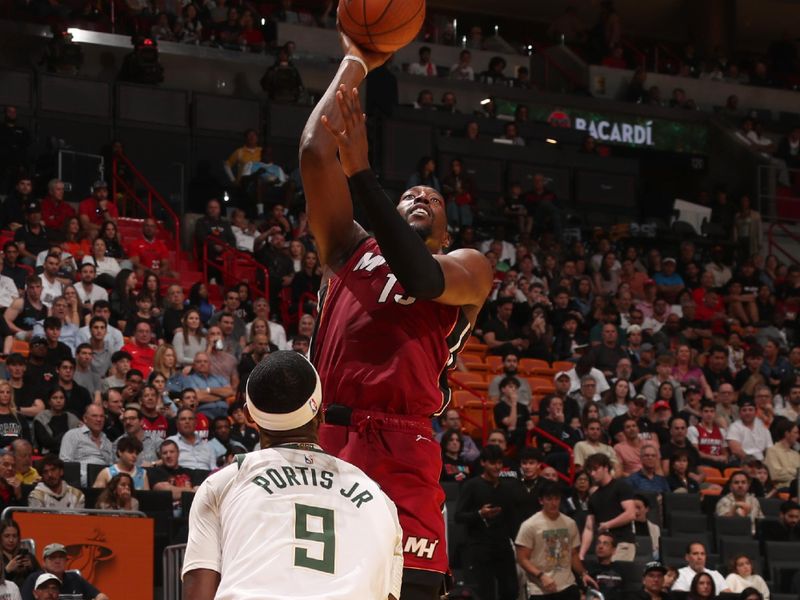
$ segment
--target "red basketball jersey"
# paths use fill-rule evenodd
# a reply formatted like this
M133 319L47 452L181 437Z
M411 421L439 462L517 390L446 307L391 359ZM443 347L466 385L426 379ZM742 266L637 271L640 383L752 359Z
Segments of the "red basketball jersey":
M702 423L698 423L696 427L698 434L697 449L701 452L715 456L721 456L725 443L724 437L719 427L715 424L710 431L705 428Z
M422 417L440 414L451 398L445 371L455 366L456 356L468 338L471 326L461 308L407 296L386 262L375 239L367 237L337 274L331 277L320 293L320 311L310 351L311 360L319 372L323 386L323 405L340 404L356 409Z

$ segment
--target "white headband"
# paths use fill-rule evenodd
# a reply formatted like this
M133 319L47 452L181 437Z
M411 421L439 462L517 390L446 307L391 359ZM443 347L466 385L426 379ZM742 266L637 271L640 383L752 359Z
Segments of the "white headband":
M256 407L249 395L249 379L245 389L246 405L253 420L263 429L271 431L286 431L303 426L315 417L321 405L322 397L321 381L318 374L312 365L316 380L315 389L307 401L296 410L288 413L269 413L262 411Z

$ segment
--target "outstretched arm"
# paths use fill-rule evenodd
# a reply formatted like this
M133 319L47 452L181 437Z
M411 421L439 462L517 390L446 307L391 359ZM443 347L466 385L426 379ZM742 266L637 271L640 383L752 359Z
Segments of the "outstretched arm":
M390 267L407 294L422 299L431 299L448 305L481 307L491 288L493 276L488 260L476 250L462 249L447 255L438 254L440 247L429 247L400 214L379 184L369 166L366 130L357 90L341 86L335 95L342 121L341 127L336 127L329 118L323 117L323 122L338 146L343 172L350 180L354 195L369 217L378 243ZM443 203L442 197L435 193L426 200L412 200L429 203L431 212L443 214L443 206L432 206ZM413 194L407 191L407 196L413 198Z
M309 225L316 239L321 264L326 265L335 270L345 261L355 246L366 234L353 220L353 209L347 180L337 159L337 142L325 130L322 120L324 115L329 126L339 130L342 126L342 118L337 108L336 93L342 84L348 89L356 88L366 76L363 68L357 61L343 60L333 80L310 116L302 135L300 145L300 167L306 199L306 209ZM342 33L341 38L346 55L358 56L370 69L383 64L389 55L380 55L363 52L355 46Z

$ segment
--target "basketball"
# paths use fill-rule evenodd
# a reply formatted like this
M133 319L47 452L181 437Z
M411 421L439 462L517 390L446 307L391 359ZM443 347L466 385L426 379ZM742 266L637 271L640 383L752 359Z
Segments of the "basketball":
M394 52L411 42L417 35L421 28L425 18L425 0L339 0L338 18L341 29L352 41L365 50L383 53Z

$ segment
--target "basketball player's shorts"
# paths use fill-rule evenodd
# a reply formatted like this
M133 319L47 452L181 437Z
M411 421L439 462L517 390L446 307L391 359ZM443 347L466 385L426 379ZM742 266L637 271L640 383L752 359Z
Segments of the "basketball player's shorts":
M449 571L446 550L445 526L442 511L445 495L439 483L442 466L440 445L433 439L430 419L371 412L353 411L349 426L326 423L320 427L320 444L328 452L360 468L377 483L395 504L403 531L404 569L418 570L422 580L430 580L423 572L427 571L438 579Z

